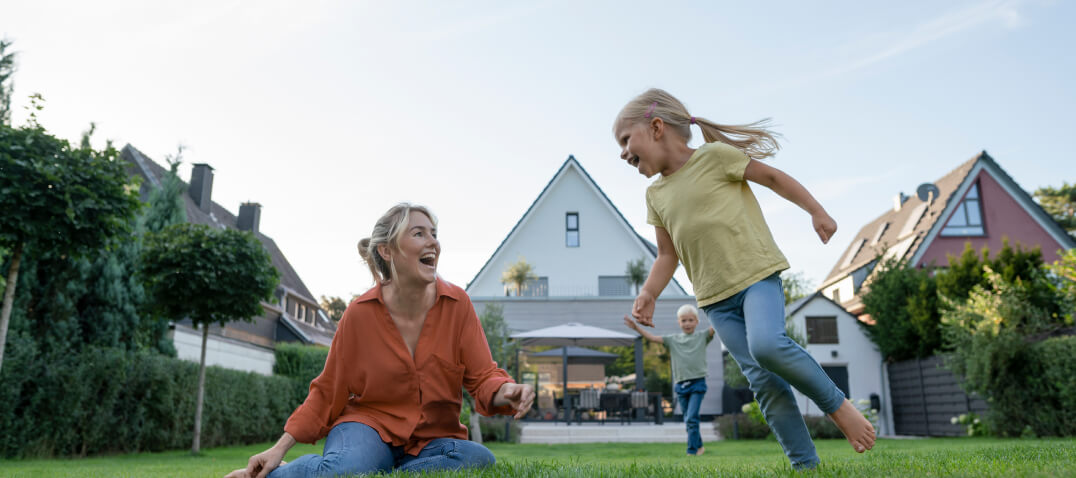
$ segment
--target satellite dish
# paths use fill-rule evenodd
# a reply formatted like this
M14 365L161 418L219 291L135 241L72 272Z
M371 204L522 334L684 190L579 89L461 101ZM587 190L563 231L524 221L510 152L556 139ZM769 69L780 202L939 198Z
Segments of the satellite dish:
M923 183L918 186L916 192L919 199L925 202L929 203L938 197L940 192L937 186L932 183Z

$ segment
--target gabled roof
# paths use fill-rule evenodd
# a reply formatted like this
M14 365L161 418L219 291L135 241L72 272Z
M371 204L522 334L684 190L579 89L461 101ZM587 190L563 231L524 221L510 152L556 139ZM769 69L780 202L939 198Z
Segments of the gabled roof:
M635 239L642 252L655 259L657 255L657 246L641 236L631 225L573 155L569 155L566 160L517 222L505 238L468 284L468 287L475 282L486 272L488 267L498 256L504 247L521 228L521 225L525 223L555 184L563 177L569 169L574 168L580 172L585 181L600 197L605 205L614 212L620 223L628 234ZM674 277L672 283L680 293L687 295L685 291Z
M820 299L830 303L831 304L849 315L852 315L841 305L828 298L820 291L819 291L801 298L785 306L785 317L792 316L809 303L816 299Z
M259 232L254 234L269 254L273 265L280 273L280 284L291 291L295 295L300 296L316 306L318 303L272 238ZM159 187L162 179L168 170L150 159L128 143L121 151L121 158L131 164L127 168L129 174L142 177L144 181L142 189L143 200L147 199L151 187ZM236 216L219 204L212 200L209 214L202 211L188 194L184 193L182 196L187 219L190 223L207 225L213 227L238 229Z
M978 176L979 171L986 169L1029 214L1060 243L1069 248L1076 246L1073 240L984 150L934 182L939 191L938 197L928 204L914 195L905 201L899 211L891 207L883 214L860 229L820 287L826 287L862 267L867 266L879 256L887 253L900 259L907 259L912 263L917 262L944 225L939 219L948 217ZM875 237L884 223L889 225L875 242ZM849 261L849 256L856 247L860 248Z

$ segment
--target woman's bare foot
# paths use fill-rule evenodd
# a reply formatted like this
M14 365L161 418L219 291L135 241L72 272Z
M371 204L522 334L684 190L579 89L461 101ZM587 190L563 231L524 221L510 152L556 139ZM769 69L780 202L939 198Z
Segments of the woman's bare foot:
M862 453L873 448L876 436L874 428L870 422L860 413L850 401L846 399L842 404L838 410L828 415L843 433L857 453Z

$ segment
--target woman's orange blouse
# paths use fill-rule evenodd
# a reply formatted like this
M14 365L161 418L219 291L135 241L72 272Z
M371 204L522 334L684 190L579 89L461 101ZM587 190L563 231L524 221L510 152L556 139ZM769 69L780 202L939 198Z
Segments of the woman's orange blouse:
M380 284L350 303L339 323L322 373L311 382L308 398L293 412L284 429L298 441L312 444L326 436L334 425L345 422L360 422L377 430L382 440L394 446L404 446L406 454L417 455L433 438L467 439L467 428L458 423L462 400L461 385L475 398L477 412L483 415L515 413L511 406L492 407L493 398L502 385L514 382L492 359L483 330L469 298L462 289L438 278L436 284L437 298L422 327L413 360L385 305Z

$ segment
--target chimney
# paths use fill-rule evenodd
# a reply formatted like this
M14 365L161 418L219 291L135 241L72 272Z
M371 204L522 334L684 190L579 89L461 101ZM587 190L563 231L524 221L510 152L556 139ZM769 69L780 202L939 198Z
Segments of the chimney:
M193 167L189 190L189 194L199 208L205 213L209 213L210 211L213 176L213 169L208 164L200 163L195 163Z
M905 202L910 198L901 191L898 195L893 198L894 204L894 211L900 211L904 202Z
M259 233L260 213L261 206L259 203L247 202L241 204L237 221L237 228L241 230L248 231L255 233Z

